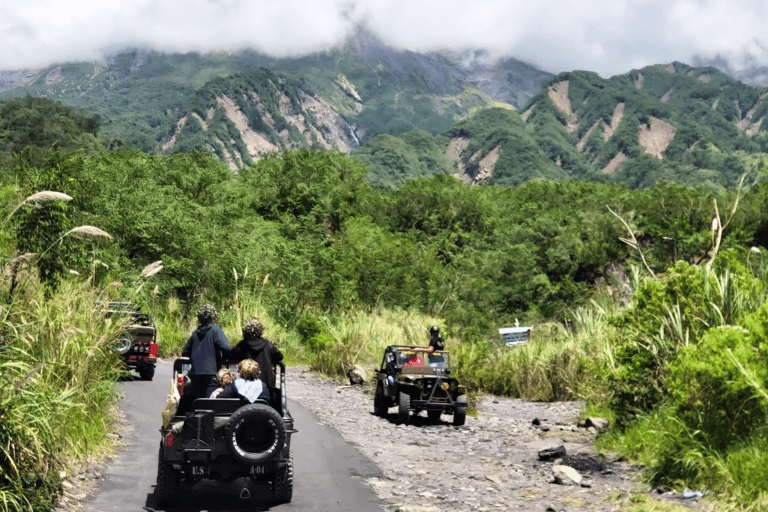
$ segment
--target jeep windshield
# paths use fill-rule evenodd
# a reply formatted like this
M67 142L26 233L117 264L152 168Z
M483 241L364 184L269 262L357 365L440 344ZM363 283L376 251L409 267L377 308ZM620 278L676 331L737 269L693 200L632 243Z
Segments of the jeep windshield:
M446 351L437 351L431 352L429 348L404 348L394 350L392 354L394 364L398 367L425 367L450 369L450 354Z

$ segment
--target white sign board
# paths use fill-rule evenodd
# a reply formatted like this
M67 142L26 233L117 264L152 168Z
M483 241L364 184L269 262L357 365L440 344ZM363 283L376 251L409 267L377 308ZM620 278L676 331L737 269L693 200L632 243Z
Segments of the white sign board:
M532 327L515 327L511 328L500 328L499 333L507 346L512 347L524 344L530 340L530 334L532 330Z

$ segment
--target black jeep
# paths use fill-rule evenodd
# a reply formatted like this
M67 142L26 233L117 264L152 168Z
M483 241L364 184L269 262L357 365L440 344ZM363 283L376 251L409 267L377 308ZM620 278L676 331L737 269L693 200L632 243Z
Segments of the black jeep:
M279 387L271 389L269 402L257 400L254 404L239 398L202 398L192 401L188 399L191 387L187 374L191 366L188 358L177 358L174 363L173 382L177 382L182 394L176 414L161 429L161 441L159 453L156 493L161 503L170 505L177 501L179 484L183 480L192 485L204 479L222 482L244 477L271 483L273 501L287 503L292 500L293 486L293 462L290 444L291 434L297 432L293 427L293 420L287 408L284 364L279 362Z
M108 302L105 316L119 322L125 322L125 327L114 343L114 349L121 357L127 370L136 370L142 380L150 380L154 377L158 351L158 346L156 338L156 329L149 315L141 311L137 305L127 302Z
M374 402L374 414L382 417L386 416L390 407L397 405L398 409L397 418L398 423L405 424L410 423L410 412L418 413L425 409L430 422L438 421L442 413L453 414L453 425L459 426L465 424L467 401L466 392L456 379L450 376L450 354L446 351L434 351L430 348L407 346L388 346L385 350L381 366L377 372Z

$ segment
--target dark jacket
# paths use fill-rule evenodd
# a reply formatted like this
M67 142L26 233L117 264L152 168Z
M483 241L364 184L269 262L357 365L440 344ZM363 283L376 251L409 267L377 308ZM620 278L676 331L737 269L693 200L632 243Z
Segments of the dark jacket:
M439 336L432 336L430 340L429 346L433 348L436 351L440 351L444 350L445 346L445 342L443 338Z
M273 389L276 385L275 380L275 374L273 370L273 365L283 360L283 355L279 349L269 341L263 338L256 338L258 339L242 340L230 351L230 359L234 361L239 361L250 358L254 360L258 363L261 370L261 374L260 379Z
M221 366L222 360L226 358L230 350L228 340L222 329L217 324L207 324L198 327L190 337L182 351L182 357L190 357L192 366L191 376L208 375L216 375Z

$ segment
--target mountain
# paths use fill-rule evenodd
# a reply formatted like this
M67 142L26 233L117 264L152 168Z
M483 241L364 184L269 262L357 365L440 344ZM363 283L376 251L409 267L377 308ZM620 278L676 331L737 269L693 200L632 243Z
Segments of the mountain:
M763 122L768 112L768 88L745 85L714 68L696 68L680 63L654 65L605 80L590 72L574 72L557 75L528 105L522 115L538 134L557 129L559 139L578 151L579 161L607 179L620 181L632 186L646 186L661 180L718 186L735 185L740 175L755 168L768 149L768 134Z
M199 148L216 154L234 169L250 163L267 151L303 146L338 149L348 153L379 134L397 135L419 129L436 135L477 109L498 104L515 109L538 92L543 82L552 76L513 59L487 65L481 59L436 52L425 54L393 49L361 25L351 33L344 45L331 51L295 58L274 58L248 50L234 53L188 54L164 54L149 50L131 50L97 63L67 63L36 71L0 72L0 99L37 95L100 115L101 135L108 147L132 146L148 152L172 152Z
M352 154L368 166L372 184L393 188L414 177L450 173L470 183L515 185L531 179L616 181L632 187L646 187L665 180L714 188L735 186L743 173L759 170L768 152L768 88L745 84L712 66L695 67L680 63L650 66L605 79L590 71L571 71L554 76L512 59L493 61L482 51L420 53L392 48L363 27L358 27L338 49L295 58L275 58L252 51L204 54L164 54L147 50L132 50L97 63L69 63L38 70L0 74L3 98L41 96L98 115L99 139L104 147L134 147L147 152L174 153L198 149L215 154L235 170L251 164L265 153L299 147L335 149Z

